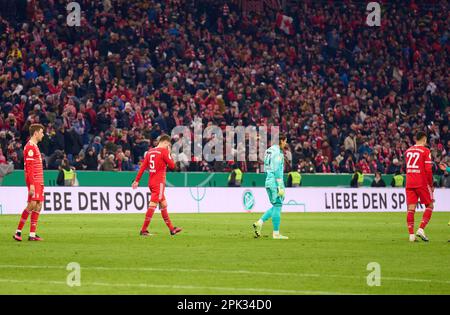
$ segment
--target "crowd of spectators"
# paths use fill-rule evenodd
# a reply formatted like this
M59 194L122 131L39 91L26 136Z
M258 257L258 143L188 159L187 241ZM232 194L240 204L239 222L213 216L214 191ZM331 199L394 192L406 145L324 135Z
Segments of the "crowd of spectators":
M28 125L41 122L46 128L46 135L40 146L48 169L57 169L66 157L77 170L135 170L147 150L161 133L169 133L177 125L192 126L196 118L201 119L204 127L210 125L277 126L288 135L290 145L286 151L286 172L296 167L303 173L352 173L359 168L365 173L393 174L404 169L404 152L413 142L413 136L418 130L428 131L433 160L437 163L449 161L449 41L448 1L401 1L384 3L380 27L367 27L365 3L350 1L298 1L298 5L285 8L284 14L293 17L295 34L289 35L276 27L277 10L266 8L261 12L245 12L241 10L242 1L128 0L78 1L82 7L81 27L69 27L66 23L66 1L58 0L0 1L0 163L13 162L16 168L23 168L23 148L28 136ZM178 160L178 170L201 171L227 171L231 163L197 161L188 157ZM248 172L261 171L261 162L242 162L239 167Z

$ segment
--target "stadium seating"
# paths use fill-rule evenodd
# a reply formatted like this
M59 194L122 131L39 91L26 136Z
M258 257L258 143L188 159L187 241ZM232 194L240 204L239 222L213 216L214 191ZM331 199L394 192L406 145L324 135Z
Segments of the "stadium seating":
M287 34L276 25L277 8L269 6L243 10L246 1L186 1L182 0L102 1L79 0L83 11L80 28L66 26L66 7L57 0L25 1L0 0L1 9L0 22L0 156L0 163L13 162L16 169L23 168L23 148L28 136L27 127L32 123L44 123L47 132L40 149L46 157L46 168L55 170L66 156L78 170L135 170L146 150L162 132L170 133L176 125L192 125L194 118L201 118L204 125L276 125L289 134L290 146L286 153L286 171L298 167L302 173L353 173L357 167L365 173L381 172L389 175L403 169L403 152L412 142L414 133L419 130L428 131L434 162L449 160L449 78L448 1L406 1L383 4L390 7L383 16L381 28L365 26L365 3L349 1L301 1L296 6L292 0L284 14L293 18L293 34ZM227 171L230 164L191 160L178 168L189 171ZM254 172L261 168L258 163L242 162L243 171Z

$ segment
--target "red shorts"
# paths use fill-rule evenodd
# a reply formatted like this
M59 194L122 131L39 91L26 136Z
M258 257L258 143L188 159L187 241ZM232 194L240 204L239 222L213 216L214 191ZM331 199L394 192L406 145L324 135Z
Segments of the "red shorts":
M164 196L165 188L165 184L161 182L161 183L150 184L149 188L151 193L151 202L158 203L159 203L165 200L165 194Z
M433 202L433 193L430 187L428 186L424 186L422 187L410 188L406 188L406 199L407 205L416 204L420 201L421 204L428 205Z
M28 191L28 202L35 201L43 202L44 200L44 185L40 184L34 184L35 190L33 195L30 195L30 185L27 185Z

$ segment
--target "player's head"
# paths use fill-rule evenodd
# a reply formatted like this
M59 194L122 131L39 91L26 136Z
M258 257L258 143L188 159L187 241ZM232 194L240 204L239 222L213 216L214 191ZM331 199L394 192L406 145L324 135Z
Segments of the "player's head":
M279 143L280 149L284 149L286 147L287 143L287 136L283 133L282 132L279 136Z
M165 134L161 134L158 138L157 140L158 142L158 147L168 148L171 144L171 137L169 135Z
M425 132L421 131L420 131L416 134L415 141L416 139L416 144L425 145L427 144L427 137Z
M44 126L40 124L31 124L29 128L29 132L30 136L34 141L39 142L41 141L44 135Z

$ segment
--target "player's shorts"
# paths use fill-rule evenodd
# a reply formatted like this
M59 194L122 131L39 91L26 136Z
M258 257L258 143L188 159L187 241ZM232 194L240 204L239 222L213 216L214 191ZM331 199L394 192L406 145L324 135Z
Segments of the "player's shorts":
M265 187L271 204L273 205L277 205L281 206L284 200L284 196L282 197L281 198L278 194L278 189L276 188Z
M420 201L421 204L427 205L433 202L433 194L432 189L427 186L423 186L425 187L407 188L406 189L406 201L407 205L416 204Z
M164 195L165 189L165 184L163 183L157 183L155 184L150 184L149 188L151 193L151 202L158 203L163 202L165 199L165 193Z
M40 184L34 184L35 190L33 195L30 195L30 185L27 185L28 191L28 202L35 201L43 202L44 200L44 185Z

